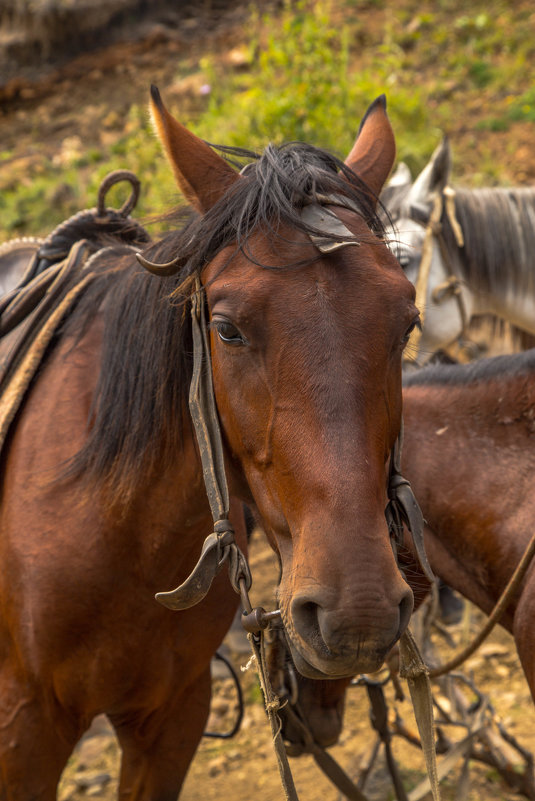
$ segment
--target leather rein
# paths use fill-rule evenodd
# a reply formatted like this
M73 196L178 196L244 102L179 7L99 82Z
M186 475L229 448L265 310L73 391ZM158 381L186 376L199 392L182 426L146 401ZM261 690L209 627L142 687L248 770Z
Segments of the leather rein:
M189 407L199 448L205 486L213 519L213 532L206 537L197 563L186 580L174 590L156 593L156 599L165 606L174 610L190 608L200 602L207 594L214 579L224 564L228 564L230 584L240 596L243 610L242 623L247 631L263 691L284 791L289 801L299 801L289 766L277 711L281 706L281 699L273 692L267 671L264 646L264 632L272 623L281 619L280 610L267 611L261 607L252 608L249 596L252 579L247 559L237 544L233 527L229 519L229 494L224 465L224 453L220 425L214 396L204 288L198 276L191 300L191 318L193 341L193 371L189 395ZM391 452L388 483L388 501L385 513L394 552L402 541L404 523L411 532L417 557L424 574L433 583L434 578L425 553L423 535L424 521L410 485L400 472L402 430ZM322 254L328 254L347 246L359 246L358 242L337 215L325 206L339 206L360 212L347 197L317 195L301 212L303 222L316 233L309 233L310 239ZM438 797L433 731L432 706L427 669L422 661L410 632L406 632L401 639L401 655L405 654L405 673L412 693L413 685L425 686L419 704L423 710L416 714L424 746L435 801ZM357 790L351 795L347 782L342 781L347 797L362 799ZM158 265L153 265L138 257L142 265L158 273Z

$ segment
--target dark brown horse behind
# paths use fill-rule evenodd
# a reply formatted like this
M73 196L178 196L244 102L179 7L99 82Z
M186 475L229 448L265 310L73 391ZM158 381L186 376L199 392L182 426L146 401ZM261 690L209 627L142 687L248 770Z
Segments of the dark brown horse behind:
M340 677L377 668L407 625L413 597L394 560L384 513L388 462L401 421L401 354L417 315L411 286L382 240L374 204L394 160L394 140L381 99L370 107L346 164L309 146L270 147L240 175L207 145L173 120L153 90L152 113L178 183L196 212L188 224L143 253L148 260L173 263L179 273L162 279L140 270L131 248L122 247L91 260L95 277L52 344L12 427L2 457L1 558L0 778L2 801L53 801L60 773L76 741L98 713L108 714L123 750L120 784L121 799L163 801L175 800L204 727L210 700L210 660L235 615L237 599L223 572L199 606L176 614L155 603L154 594L182 582L194 565L212 524L199 457L187 411L193 341L188 311L196 277L202 282L208 306L214 391L222 427L233 522L241 548L245 548L241 502L255 507L283 568L278 600L296 664L305 675ZM302 211L312 205L315 220L330 220L344 235L331 237L329 254L315 247L324 228Z
M404 467L418 495L426 521L426 544L431 562L440 577L487 613L491 612L520 560L535 530L535 350L524 353L482 360L466 366L444 365L419 371L407 378L404 394L405 425ZM535 566L530 569L501 623L513 635L532 695L535 700L535 643L532 626L535 610Z
M535 532L535 349L524 353L481 360L469 365L438 365L413 372L405 377L403 395L404 423L403 472L411 482L426 521L425 546L434 573L488 614L494 608ZM341 733L346 680L312 682L300 678L301 706L320 745L332 744ZM533 564L500 623L513 635L532 696L535 701L535 566ZM407 578L418 601L427 593L428 585L407 551ZM288 737L297 736L290 726Z

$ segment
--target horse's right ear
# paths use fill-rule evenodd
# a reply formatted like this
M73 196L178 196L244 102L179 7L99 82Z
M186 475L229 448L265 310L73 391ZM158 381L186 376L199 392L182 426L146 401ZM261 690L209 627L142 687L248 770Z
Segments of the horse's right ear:
M234 182L240 179L239 174L205 142L189 131L168 112L162 101L159 91L155 86L151 86L150 112L158 136L163 145L179 187L190 204L202 213L208 211L225 193Z

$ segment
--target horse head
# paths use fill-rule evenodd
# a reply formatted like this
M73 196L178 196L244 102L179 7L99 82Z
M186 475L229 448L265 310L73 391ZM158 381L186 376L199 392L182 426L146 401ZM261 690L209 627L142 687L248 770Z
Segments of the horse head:
M401 353L417 320L413 288L383 240L374 205L394 161L395 144L382 97L366 113L355 143L344 164L305 144L276 148L271 146L240 173L169 114L156 91L152 94L152 114L180 188L208 227L217 227L216 248L199 273L208 308L213 386L222 433L230 492L256 508L269 540L281 560L281 577L278 598L292 656L304 676L340 678L377 669L406 627L412 610L412 593L398 569L385 519L389 458L401 427Z
M446 348L462 335L470 315L471 303L470 294L466 286L454 282L449 256L442 234L447 189L451 171L451 151L448 139L444 138L410 188L402 180L401 195L390 192L383 197L389 212L391 204L395 223L391 232L393 250L409 279L417 288L417 302L422 314L422 330L414 336L406 353L406 358L419 365L425 364L438 350Z

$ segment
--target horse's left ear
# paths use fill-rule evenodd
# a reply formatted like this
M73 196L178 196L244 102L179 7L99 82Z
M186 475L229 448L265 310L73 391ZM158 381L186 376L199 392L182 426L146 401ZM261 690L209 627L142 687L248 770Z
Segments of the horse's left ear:
M157 134L164 147L179 187L190 204L202 213L208 211L225 193L234 182L240 179L239 174L205 142L189 131L168 112L162 101L159 91L155 86L151 86L150 110Z
M345 162L365 183L371 191L376 201L390 172L394 163L396 150L394 135L386 111L386 97L382 95L371 104L362 120L355 143Z

